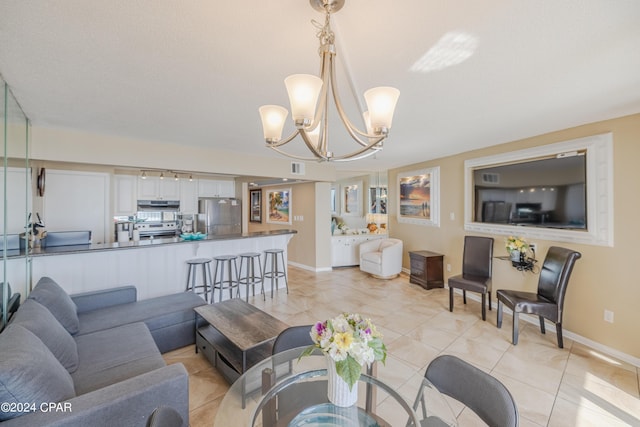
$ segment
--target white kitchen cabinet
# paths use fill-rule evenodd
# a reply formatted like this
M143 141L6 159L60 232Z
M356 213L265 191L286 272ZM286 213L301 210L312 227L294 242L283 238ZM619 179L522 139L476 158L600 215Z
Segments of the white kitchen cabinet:
M137 199L142 200L180 200L180 180L176 181L175 179L168 177L161 179L157 177L148 177L145 179L138 179L138 184Z
M215 180L200 179L198 182L198 197L235 197L235 181L231 180Z
M388 235L373 234L363 234L357 235L338 235L332 237L332 267L351 266L359 265L359 248L360 244L366 241L384 238L388 237Z
M198 210L198 180L180 180L180 209L181 213L186 214L197 214Z
M4 231L8 234L19 234L24 232L27 219L25 211L25 206L28 212L31 212L31 169L9 167L6 171L7 179L6 184L4 181L4 168L0 168L0 189L6 189L6 193L4 198L0 197L0 213L5 211L5 200L7 201L6 208L6 223L3 230L3 223L0 219L0 232ZM36 222L36 217L31 219Z
M91 230L93 243L102 243L110 240L112 233L112 220L110 216L110 175L105 173L73 171L47 169L46 190L43 199L43 208L42 217L48 231L72 231Z
M137 194L136 189L138 177L130 175L114 175L113 179L114 193L114 216L129 216L134 214L137 209Z

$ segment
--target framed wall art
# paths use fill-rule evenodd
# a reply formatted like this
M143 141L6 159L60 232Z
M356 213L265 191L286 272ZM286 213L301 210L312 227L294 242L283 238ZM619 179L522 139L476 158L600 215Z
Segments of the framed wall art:
M268 213L266 223L285 224L292 224L291 209L291 188L286 189L270 190L267 191L267 205Z
M369 187L369 209L368 213L377 214L387 214L387 187Z
M256 190L250 190L250 222L262 223L262 192L261 188Z
M362 181L342 186L342 201L341 205L342 209L341 216L362 216Z
M398 174L398 223L404 223L424 225L439 226L439 167L435 167L412 171Z

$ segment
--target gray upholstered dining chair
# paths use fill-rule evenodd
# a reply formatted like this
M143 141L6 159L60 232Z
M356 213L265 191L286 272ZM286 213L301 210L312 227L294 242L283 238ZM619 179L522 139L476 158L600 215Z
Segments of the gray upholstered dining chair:
M311 339L310 332L313 325L303 325L301 326L293 326L286 329L279 334L274 342L272 353L274 355L283 351L299 347L310 346L314 344L313 340Z
M493 249L494 239L487 237L465 236L464 243L462 274L450 277L448 280L449 294L449 310L453 312L453 289L461 289L463 293L463 301L466 305L466 291L476 292L481 294L482 302L482 319L486 321L486 297L488 293L489 308L491 311L491 290Z
M558 347L563 348L562 326L563 308L566 290L575 262L581 257L581 253L570 249L552 246L548 251L542 266L538 282L537 292L527 292L511 290L498 290L496 294L498 300L497 315L497 327L501 328L502 324L503 304L510 308L513 312L513 323L512 342L515 346L518 342L518 314L522 312L536 315L539 317L541 333L545 335L545 319L552 321L556 327Z
M184 421L181 416L176 410L171 407L165 406L160 406L154 410L149 418L147 423L147 427L181 427L184 425Z
M515 402L509 390L496 378L455 356L449 355L443 355L436 358L429 364L425 373L425 378L442 393L462 403L474 412L488 425L492 427L517 427L519 423L519 413ZM422 427L438 425L439 420L427 416L427 408L422 387L414 404L414 409L418 414ZM423 415L421 418L418 406L421 406Z

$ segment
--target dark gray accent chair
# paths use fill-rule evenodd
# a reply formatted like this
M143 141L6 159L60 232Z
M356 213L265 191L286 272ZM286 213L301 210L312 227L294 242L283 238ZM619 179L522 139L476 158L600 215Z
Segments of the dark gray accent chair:
M482 319L486 321L486 296L488 295L489 310L491 310L492 259L494 239L487 237L465 236L464 243L462 274L448 278L449 294L449 310L453 312L453 289L461 289L463 293L463 301L466 305L466 291L470 291L480 293L482 298Z
M511 290L498 290L496 294L498 299L497 318L497 327L501 329L503 304L513 311L513 322L512 343L517 346L518 341L518 313L524 313L533 314L539 316L541 333L545 335L545 319L549 320L555 324L556 328L558 347L563 349L562 324L563 308L566 290L575 262L581 257L581 253L570 249L552 246L547 253L539 277L537 292L527 292Z
M443 355L436 358L429 364L424 377L442 393L462 403L474 412L488 425L492 427L517 427L519 423L519 414L515 401L507 388L496 378L455 356L449 355ZM438 425L439 419L433 419L426 416L426 408L421 389L414 404L414 408L420 417L418 406L422 405L422 412L421 427Z

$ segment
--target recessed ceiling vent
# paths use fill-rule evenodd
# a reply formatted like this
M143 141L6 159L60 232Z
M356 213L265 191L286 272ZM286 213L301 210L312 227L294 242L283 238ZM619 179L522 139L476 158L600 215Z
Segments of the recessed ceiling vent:
M291 162L291 174L296 175L305 175L305 165L304 163L296 162Z
M498 173L482 173L482 183L485 184L499 184L500 180L500 174Z

